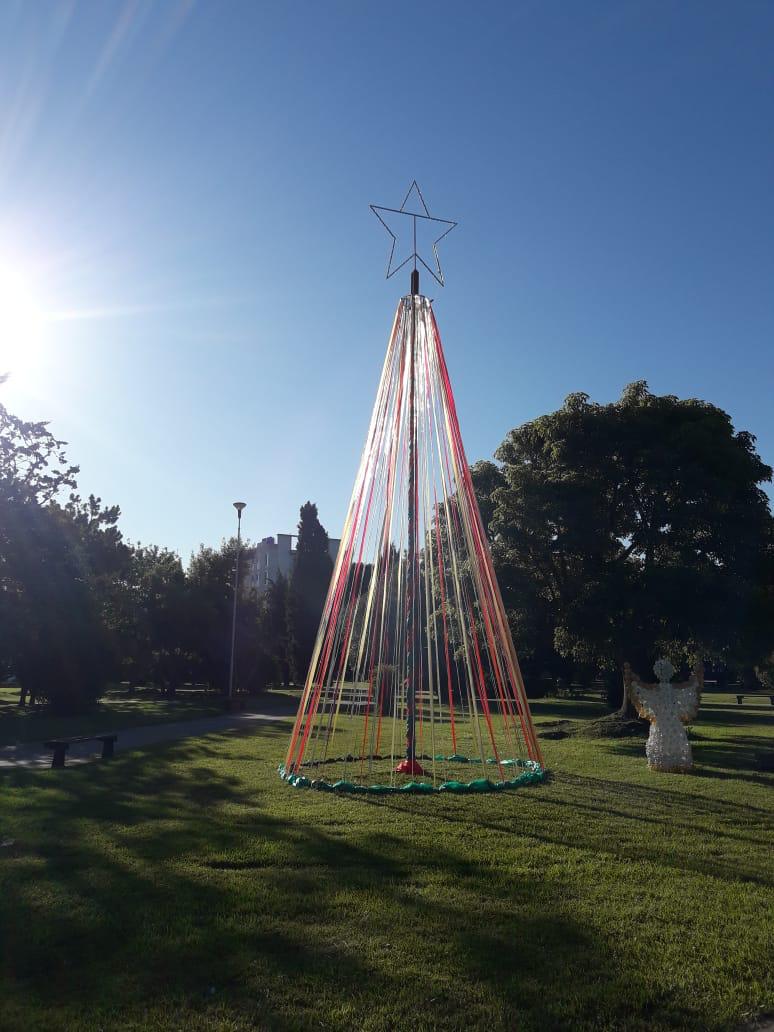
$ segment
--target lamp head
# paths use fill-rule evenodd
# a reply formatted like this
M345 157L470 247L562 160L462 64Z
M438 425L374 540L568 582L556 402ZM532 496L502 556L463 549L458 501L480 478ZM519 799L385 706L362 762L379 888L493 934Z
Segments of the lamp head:
M241 513L246 507L246 503L237 501L233 503L234 508L236 509L239 517L241 518Z

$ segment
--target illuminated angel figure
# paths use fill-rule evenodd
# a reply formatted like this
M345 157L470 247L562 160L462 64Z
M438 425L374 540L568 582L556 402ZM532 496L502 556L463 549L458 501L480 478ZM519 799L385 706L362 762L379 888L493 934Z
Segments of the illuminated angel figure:
M640 716L651 723L646 749L649 769L665 772L686 772L692 768L692 751L684 725L693 721L698 713L701 692L703 687L703 664L697 663L689 680L679 684L671 684L671 678L675 671L671 663L662 657L654 665L654 671L659 683L645 684L632 670L628 663L624 665L624 680L628 694Z

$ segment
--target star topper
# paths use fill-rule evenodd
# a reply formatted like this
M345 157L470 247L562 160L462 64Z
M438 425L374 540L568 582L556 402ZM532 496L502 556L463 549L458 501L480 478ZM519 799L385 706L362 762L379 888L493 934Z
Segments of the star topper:
M416 180L413 181L399 209L370 205L371 209L388 232L392 238L392 243L388 263L386 279L390 278L413 259L413 269L417 270L417 261L427 270L440 285L445 285L438 254L437 245L458 224L454 221L431 217ZM387 213L411 218L412 242L413 251L397 264L393 265L397 240L396 235L380 213ZM417 251L417 220L423 220L423 224L433 229L437 228L443 231L431 242L435 264L435 271ZM413 203L414 210L406 210L409 199L415 191L420 204ZM417 210L421 204L421 211Z

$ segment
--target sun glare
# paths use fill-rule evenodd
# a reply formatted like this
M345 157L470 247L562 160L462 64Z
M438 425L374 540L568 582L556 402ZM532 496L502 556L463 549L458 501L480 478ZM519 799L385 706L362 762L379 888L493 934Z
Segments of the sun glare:
M41 338L43 323L43 313L29 281L21 274L7 265L0 264L0 375L7 372L12 372L24 363L33 353Z

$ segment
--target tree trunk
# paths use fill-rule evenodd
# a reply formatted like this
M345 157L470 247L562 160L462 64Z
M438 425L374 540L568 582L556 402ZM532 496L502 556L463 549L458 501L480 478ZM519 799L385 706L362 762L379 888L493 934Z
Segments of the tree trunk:
M621 705L615 715L621 720L633 720L638 719L638 714L629 697L622 675L621 676L622 700Z
M616 712L620 704L620 682L619 675L617 670L603 672L602 678L606 695L606 704L610 713Z
M743 690L747 692L755 691L759 691L762 686L753 667L745 666L742 670L740 679Z

